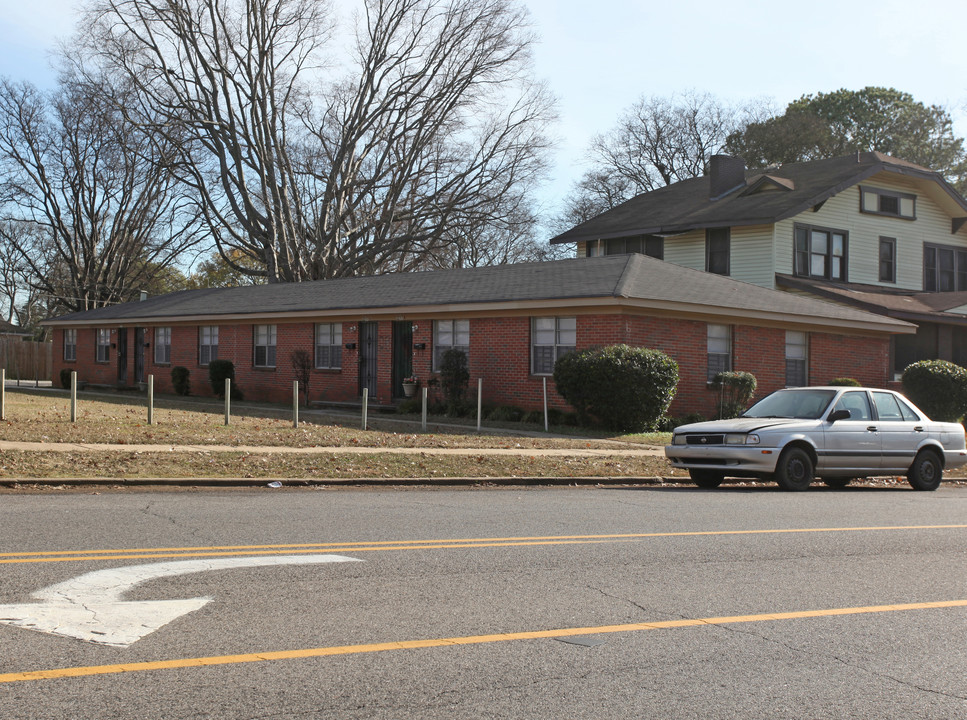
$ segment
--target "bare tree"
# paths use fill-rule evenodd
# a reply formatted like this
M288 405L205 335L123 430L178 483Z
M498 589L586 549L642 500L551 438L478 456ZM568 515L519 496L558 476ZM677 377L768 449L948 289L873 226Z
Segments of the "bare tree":
M551 101L543 88L530 81L529 37L525 12L509 0L364 0L351 57L331 64L345 79L333 80L321 70L321 53L331 30L328 5L312 0L94 0L88 51L110 70L121 72L140 92L139 116L158 116L153 132L181 143L186 179L197 190L223 259L241 273L252 270L233 263L233 250L263 259L269 282L367 274L410 265L459 237L463 228L514 207L544 169L545 125L551 117Z
M572 227L639 194L705 174L712 155L722 152L729 135L761 114L762 101L751 102L742 107L727 104L706 93L687 92L669 97L643 97L621 114L614 129L594 138L588 151L589 169L566 200L563 212L556 225L562 230Z
M50 312L82 310L131 299L156 273L178 262L180 254L200 240L190 205L180 193L169 169L173 158L163 145L149 142L141 131L122 120L110 98L119 95L119 89L104 82L92 83L75 76L63 77L59 91L45 95L28 84L0 83L0 238L17 258L20 271L33 289L44 295Z

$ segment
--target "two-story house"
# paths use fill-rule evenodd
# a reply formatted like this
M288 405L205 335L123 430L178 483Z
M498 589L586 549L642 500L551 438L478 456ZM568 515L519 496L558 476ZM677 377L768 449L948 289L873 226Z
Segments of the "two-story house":
M579 257L638 252L673 263L773 289L817 296L918 325L916 335L894 334L890 344L890 370L894 378L915 360L941 358L967 366L967 201L936 172L873 151L836 158L784 165L756 171L747 170L740 158L713 156L708 175L642 194L550 240L553 244L574 243Z

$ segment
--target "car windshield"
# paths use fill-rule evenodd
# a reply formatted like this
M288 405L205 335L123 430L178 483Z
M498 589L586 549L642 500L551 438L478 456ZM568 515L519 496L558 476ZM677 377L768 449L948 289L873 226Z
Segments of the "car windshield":
M784 418L818 419L822 416L837 391L827 389L797 389L793 390L780 390L768 396L748 409L742 417L763 418L769 417Z

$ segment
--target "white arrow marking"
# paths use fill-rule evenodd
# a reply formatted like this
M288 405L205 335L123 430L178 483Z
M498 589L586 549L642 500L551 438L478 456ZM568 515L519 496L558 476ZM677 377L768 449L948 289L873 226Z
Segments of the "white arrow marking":
M0 623L117 647L126 647L181 616L199 609L211 601L211 597L158 601L122 601L121 596L139 583L159 578L215 570L280 565L300 565L337 562L362 562L349 556L325 555L264 556L165 562L107 569L88 573L35 592L31 596L42 603L0 605Z

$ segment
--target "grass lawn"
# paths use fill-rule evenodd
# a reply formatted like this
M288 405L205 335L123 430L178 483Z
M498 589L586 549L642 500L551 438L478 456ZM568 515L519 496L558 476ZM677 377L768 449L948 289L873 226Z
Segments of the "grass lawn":
M650 477L674 475L663 457L622 457L621 450L639 444L664 444L668 434L587 437L548 435L535 426L518 426L478 433L464 422L435 417L425 433L420 430L419 417L370 414L370 431L359 430L359 418L303 412L299 429L293 428L289 409L250 403L235 403L230 426L225 426L221 403L165 397L155 399L155 425L147 425L146 398L138 395L79 395L77 423L69 421L69 400L66 393L7 391L5 408L6 421L0 424L0 440L51 443L263 446L268 447L383 447L387 452L364 456L328 453L307 455L264 452L198 452L142 453L96 449L68 453L8 451L0 454L0 478L67 477L139 478L224 477L332 478L559 477ZM393 448L432 448L609 449L614 454L595 458L522 456L497 457L480 455L434 457L393 453Z

